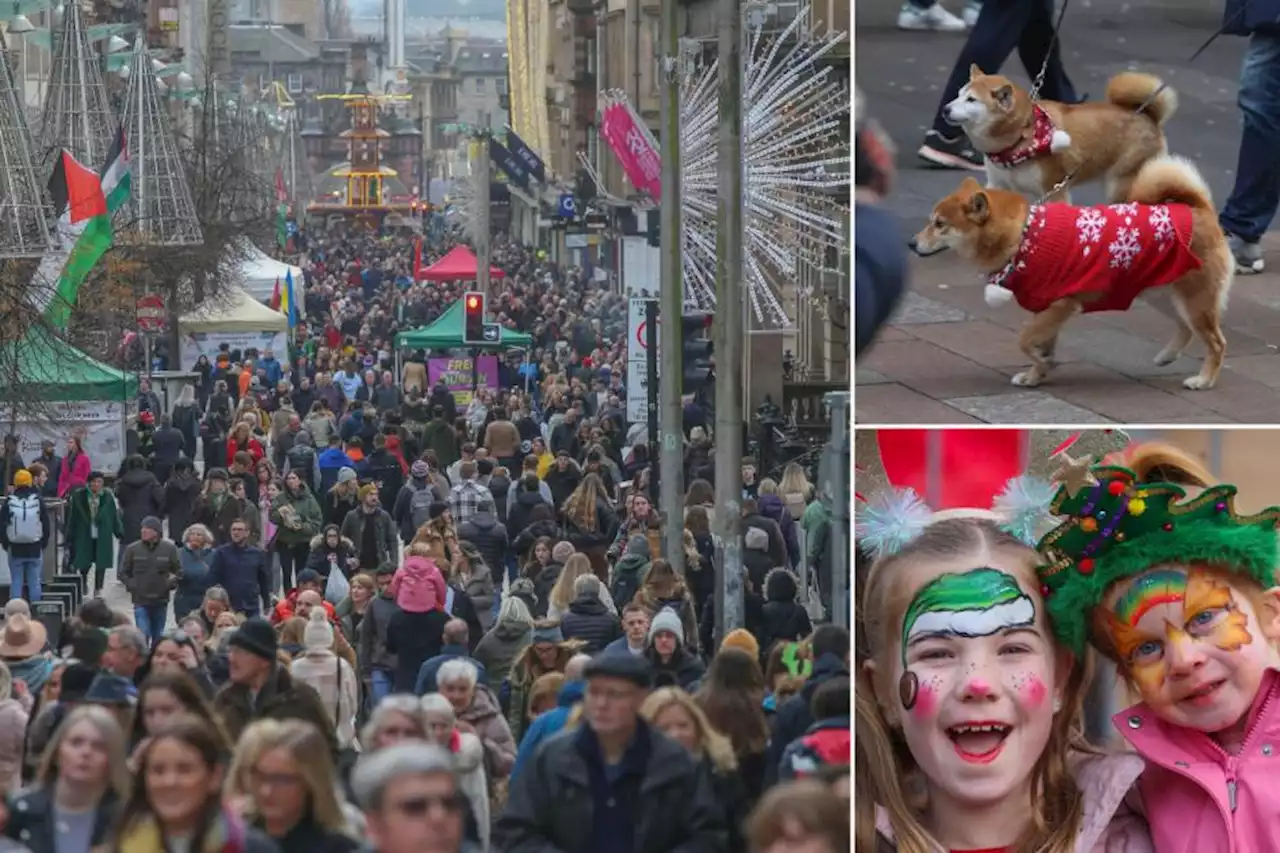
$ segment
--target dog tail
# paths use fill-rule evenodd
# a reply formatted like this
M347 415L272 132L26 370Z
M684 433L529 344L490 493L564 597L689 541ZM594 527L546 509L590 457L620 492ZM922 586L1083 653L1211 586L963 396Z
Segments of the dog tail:
M1209 188L1196 167L1190 160L1179 156L1163 155L1147 161L1139 171L1128 194L1128 201L1151 205L1169 203L1180 203L1216 216L1215 208Z
M1176 112L1178 104L1177 94L1173 88L1165 85L1159 78L1149 74L1137 72L1123 72L1112 77L1108 83L1106 93L1107 102L1134 111L1143 106L1143 113L1153 120L1158 126L1163 126Z

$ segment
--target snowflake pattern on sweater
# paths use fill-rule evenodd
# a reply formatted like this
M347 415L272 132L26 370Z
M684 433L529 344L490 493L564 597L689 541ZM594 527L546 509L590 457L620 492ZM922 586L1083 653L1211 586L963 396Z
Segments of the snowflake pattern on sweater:
M1084 312L1126 310L1143 290L1169 284L1203 264L1191 250L1192 210L1187 204L1149 205L1129 203L1083 207L1061 204L1032 205L1021 244L1007 268L989 277L990 283L1010 289L1023 309L1038 313L1064 297L1098 295L1083 307Z

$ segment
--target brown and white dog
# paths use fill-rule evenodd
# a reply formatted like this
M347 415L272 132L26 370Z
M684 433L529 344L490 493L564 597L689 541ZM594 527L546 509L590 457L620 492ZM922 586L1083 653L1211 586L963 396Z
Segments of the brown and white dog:
M910 241L911 248L921 257L952 249L988 276L987 301L994 306L1010 296L1034 315L1021 331L1020 346L1033 365L1011 379L1016 386L1036 386L1049 374L1059 331L1076 313L1127 309L1139 295L1177 324L1173 338L1155 358L1157 366L1172 363L1196 335L1204 342L1207 352L1200 372L1182 382L1187 389L1212 388L1222 367L1226 345L1221 326L1235 267L1208 188L1193 164L1182 158L1162 156L1145 164L1132 181L1127 204L1080 207L1059 203L1035 205L1016 192L982 187L971 177L935 206L929 224Z
M1075 168L1072 183L1105 178L1107 200L1118 203L1129 198L1129 188L1143 163L1168 151L1162 127L1177 109L1177 94L1152 75L1133 72L1119 73L1108 82L1106 101L1066 104L1054 101L1032 102L1028 93L1003 76L986 74L973 64L969 83L943 109L944 119L963 128L975 147L985 155L988 186L1018 191L1034 198L1042 197ZM1069 201L1069 193L1064 189L1049 200ZM1151 98L1142 113L1134 112Z

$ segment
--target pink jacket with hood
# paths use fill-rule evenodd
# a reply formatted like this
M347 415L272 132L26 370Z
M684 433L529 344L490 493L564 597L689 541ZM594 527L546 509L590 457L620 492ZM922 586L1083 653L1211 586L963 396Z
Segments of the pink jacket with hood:
M1084 796L1083 818L1074 849L1075 853L1155 853L1145 820L1126 804L1126 797L1143 770L1143 761L1133 754L1112 755L1090 755L1082 757L1075 766L1075 778ZM894 838L886 811L877 808L877 823L880 834L890 841ZM948 853L939 846L935 853Z
M1259 853L1280 849L1280 672L1267 670L1248 716L1246 733L1238 754L1229 755L1206 733L1166 723L1142 703L1113 716L1116 727L1147 763L1138 785L1157 853Z

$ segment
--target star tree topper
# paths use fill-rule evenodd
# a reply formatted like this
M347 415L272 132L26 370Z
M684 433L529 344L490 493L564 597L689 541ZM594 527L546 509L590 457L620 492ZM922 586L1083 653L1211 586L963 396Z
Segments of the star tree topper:
M1086 455L1078 458L1071 457L1064 449L1053 457L1062 459L1062 465L1052 474L1052 481L1062 485L1070 497L1075 497L1078 492L1085 488L1099 484L1098 480L1091 471L1092 457Z

